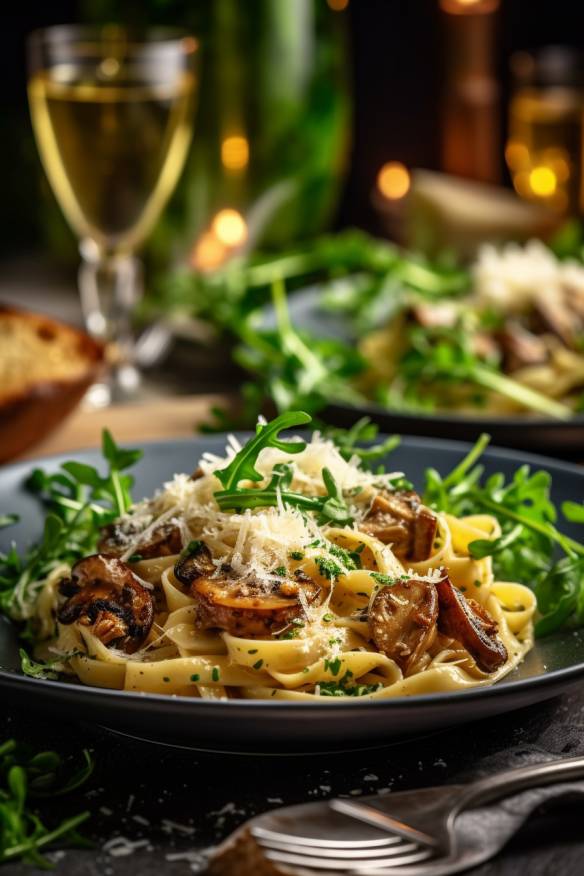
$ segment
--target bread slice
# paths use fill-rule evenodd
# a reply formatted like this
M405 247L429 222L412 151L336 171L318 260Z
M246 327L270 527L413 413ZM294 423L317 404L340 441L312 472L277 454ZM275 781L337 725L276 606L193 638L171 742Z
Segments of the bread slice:
M104 350L102 345L80 330L45 316L0 304L0 463L10 459L43 438L70 413L99 373L104 361Z

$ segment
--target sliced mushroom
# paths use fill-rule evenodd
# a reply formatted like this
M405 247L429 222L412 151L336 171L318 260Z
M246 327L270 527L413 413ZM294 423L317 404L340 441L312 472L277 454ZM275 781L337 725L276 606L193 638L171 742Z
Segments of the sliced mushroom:
M436 635L436 623L438 615L438 598L434 584L414 579L396 581L395 584L381 588L373 600L369 612L369 626L371 638L378 649L396 662L405 674L412 669L431 645Z
M505 646L497 634L498 626L487 610L471 599L467 599L450 581L445 571L441 570L445 576L436 584L439 606L438 627L439 631L459 641L473 657L480 668L487 672L492 672L506 662L508 656Z
M497 336L503 355L504 370L509 374L523 367L545 364L550 356L545 340L529 331L514 320L508 320L501 332Z
M101 552L111 556L122 556L131 544L135 553L143 559L148 559L179 554L183 547L182 535L179 527L170 523L164 523L152 530L145 540L140 540L140 531L130 520L111 524L103 529L98 548Z
M423 561L431 556L437 529L437 518L422 504L419 495L413 491L379 493L375 498L368 513L358 528L362 531L377 538L385 544L391 544L393 551L397 557L414 561Z
M199 543L197 549L177 562L174 572L178 581L188 588L190 595L197 600L197 624L201 629L215 628L224 630L236 636L253 637L265 637L283 629L303 614L303 600L310 604L316 599L320 591L317 585L299 569L292 577L282 577L267 582L261 581L254 575L238 576L227 563L217 569L213 563L209 549L204 543Z
M574 348L577 325L576 315L560 297L541 293L534 301L534 314L536 326L540 331L552 333L568 348Z
M128 566L119 559L97 554L79 560L73 567L70 578L60 582L59 591L67 599L57 612L58 621L63 624L79 623L92 629L93 634L106 645L115 645L130 654L142 645L153 623L153 602L151 594L139 581Z
M188 587L197 579L203 576L210 576L217 570L213 562L210 550L204 542L200 541L196 541L191 543L182 553L174 568L174 574L178 581L185 586Z

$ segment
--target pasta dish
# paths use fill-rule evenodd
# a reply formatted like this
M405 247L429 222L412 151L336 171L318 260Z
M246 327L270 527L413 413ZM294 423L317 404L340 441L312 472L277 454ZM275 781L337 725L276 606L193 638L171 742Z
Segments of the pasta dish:
M401 473L367 471L357 456L347 456L331 439L315 432L309 441L277 437L287 414L271 423L259 425L255 436L244 446L231 436L224 458L206 453L193 474L178 474L152 497L136 504L101 530L96 551L70 564L59 562L35 586L35 599L28 613L36 641L35 655L87 685L130 691L212 699L241 698L313 701L349 696L374 699L463 689L494 683L515 668L533 644L534 593L516 581L495 580L491 556L473 557L470 543L499 538L502 529L495 516L485 513L457 516L428 509ZM295 426L310 419L296 414Z

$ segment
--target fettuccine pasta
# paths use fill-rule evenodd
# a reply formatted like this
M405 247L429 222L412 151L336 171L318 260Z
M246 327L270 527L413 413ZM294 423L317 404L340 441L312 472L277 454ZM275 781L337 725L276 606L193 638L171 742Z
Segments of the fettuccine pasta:
M206 454L194 475L177 475L153 497L134 506L127 515L103 532L97 553L80 561L72 568L60 564L40 587L34 613L38 657L60 661L59 667L86 685L129 691L211 699L244 698L321 702L342 696L378 699L464 689L491 684L516 668L533 644L534 593L520 583L494 580L491 558L473 559L469 546L477 540L500 536L498 520L487 514L458 518L430 511L398 474L375 474L362 469L357 459L345 460L335 445L316 433L300 452L288 452L282 444L262 449L254 466L261 480L242 479L236 488L244 491L248 508L225 509L221 504L221 477L242 448L233 438L224 459ZM283 472L273 491L274 504L250 507L256 495L260 498ZM316 498L319 510L310 510Z

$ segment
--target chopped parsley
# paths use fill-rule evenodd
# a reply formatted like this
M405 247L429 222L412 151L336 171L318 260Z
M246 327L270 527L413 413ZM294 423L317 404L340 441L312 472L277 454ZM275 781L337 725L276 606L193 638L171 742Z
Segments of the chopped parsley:
M253 669L256 670L260 670L262 667L264 662L263 659L260 659L253 664Z
M185 556L191 556L195 554L200 550L204 543L200 540L191 540L187 546L184 551Z
M388 575L377 572L371 572L370 577L374 579L378 583L385 586L391 586L395 584L396 578Z
M190 675L190 680L193 682L198 682L200 679L200 675L197 673Z
M316 564L321 575L328 580L332 581L334 580L343 574L343 570L335 561L330 558L322 556L314 557L315 564Z
M358 684L350 683L353 676L352 670L347 670L345 674L338 680L320 682L318 686L320 696L329 696L334 697L351 696L355 697L367 695L373 693L383 687L383 683L375 684Z
M220 678L220 671L219 667L215 666L212 670L211 677L212 675L212 681L214 682L218 682Z
M327 548L328 552L335 557L340 560L347 569L350 570L360 569L362 565L360 555L355 551L351 552L335 544L331 544Z
M128 558L127 562L130 563L136 563L143 560L143 556L139 553L135 553Z
M334 619L333 615L330 613L325 613L322 618L323 622L327 623L331 623Z
M338 675L342 665L342 659L338 657L331 660L324 658L324 665L325 671L328 671L334 676Z
M248 652L249 655L253 655L257 653L258 651L258 649L252 649L248 650Z
M305 555L303 551L298 550L294 550L289 553L289 558L293 560L300 561L304 559Z
M278 635L278 640L289 640L294 639L299 637L299 631L296 627L296 629L290 629L286 630Z
M280 577L285 577L287 574L287 570L285 566L281 565L274 569L274 574Z

